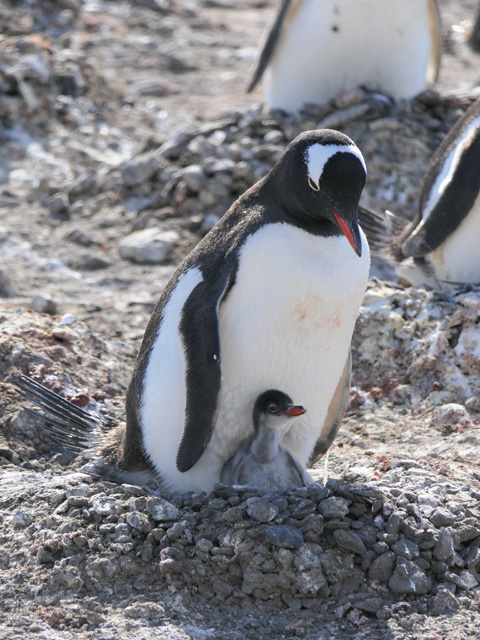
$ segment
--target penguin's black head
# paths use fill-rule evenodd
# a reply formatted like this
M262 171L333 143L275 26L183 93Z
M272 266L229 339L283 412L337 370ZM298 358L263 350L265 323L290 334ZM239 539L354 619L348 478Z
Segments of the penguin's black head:
M277 416L296 417L304 414L307 411L301 406L294 406L290 397L281 391L275 390L269 390L258 396L254 406L254 423L260 414L272 416Z
M279 162L278 188L289 211L296 218L301 218L300 224L322 235L335 235L344 234L359 257L363 251L357 217L359 200L366 180L366 166L361 152L349 137L335 130L322 129L302 133L289 145Z

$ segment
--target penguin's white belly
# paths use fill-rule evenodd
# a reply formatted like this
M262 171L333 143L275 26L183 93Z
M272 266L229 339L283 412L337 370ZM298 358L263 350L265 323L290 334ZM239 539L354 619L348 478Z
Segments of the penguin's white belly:
M363 84L388 93L395 98L409 98L426 88L432 43L431 24L429 17L429 0L389 0L384 2L376 0L303 0L294 2L271 60L264 74L263 85L266 98L271 107L296 111L306 102L325 102L341 92L350 91Z
M327 411L346 362L355 321L363 296L369 272L369 253L367 241L362 231L362 258L355 254L345 237L320 238L287 224L277 223L265 226L248 238L239 255L239 265L234 285L220 309L222 380L218 416L213 437L205 453L190 473L201 474L209 487L218 480L223 464L253 430L252 413L254 403L259 394L269 389L278 389L288 394L295 403L304 405L308 412L296 420L282 442L305 467L321 432Z
M480 283L480 194L472 209L453 233L449 235L445 242L428 256L433 267L437 280L455 283Z

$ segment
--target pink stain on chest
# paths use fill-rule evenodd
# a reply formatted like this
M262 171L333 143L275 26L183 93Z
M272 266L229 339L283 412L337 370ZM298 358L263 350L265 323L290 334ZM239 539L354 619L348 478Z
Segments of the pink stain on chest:
M338 329L339 329L342 323L340 312L336 311L332 314L325 316L323 313L321 297L316 295L310 297L308 301L301 301L296 304L294 308L294 318L297 323L305 324L308 323L312 325L315 329L318 329L327 327L329 331L333 332Z

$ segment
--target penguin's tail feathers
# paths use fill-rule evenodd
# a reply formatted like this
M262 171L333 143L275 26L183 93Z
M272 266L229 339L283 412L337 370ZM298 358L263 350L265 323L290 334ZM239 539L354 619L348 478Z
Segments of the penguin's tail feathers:
M360 204L358 210L358 217L359 223L365 234L369 244L371 255L391 261L401 260L401 251L397 240L401 235L407 223L404 218L388 210L382 213L372 210Z
M39 407L42 411L25 407L26 412L36 419L36 424L49 433L52 439L69 451L76 454L86 452L98 443L102 434L113 426L115 422L111 417L99 417L78 407L58 394L23 374L16 374L10 379L18 388L21 395Z

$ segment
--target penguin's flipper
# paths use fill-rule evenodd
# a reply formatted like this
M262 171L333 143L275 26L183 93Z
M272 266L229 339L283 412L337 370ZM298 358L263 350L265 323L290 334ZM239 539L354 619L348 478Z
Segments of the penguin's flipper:
M282 0L278 13L264 40L262 48L256 62L256 65L247 86L247 94L252 91L260 80L274 52L284 25L286 17L292 5L298 4L298 0Z
M348 404L350 388L352 361L351 351L349 350L347 360L333 397L330 403L325 421L320 436L315 445L310 461L310 467L320 457L326 453L331 445L338 431L346 410Z
M179 472L186 472L196 464L204 452L212 436L217 411L218 399L221 383L221 356L219 322L219 308L234 280L225 264L217 277L211 275L211 280L207 277L192 291L183 308L180 332L183 338L184 351L186 363L186 402L184 432L177 454L176 462Z
M285 450L286 454L290 465L295 469L302 483L303 487L307 486L307 483L306 483L304 471L296 459L291 452L286 449Z

